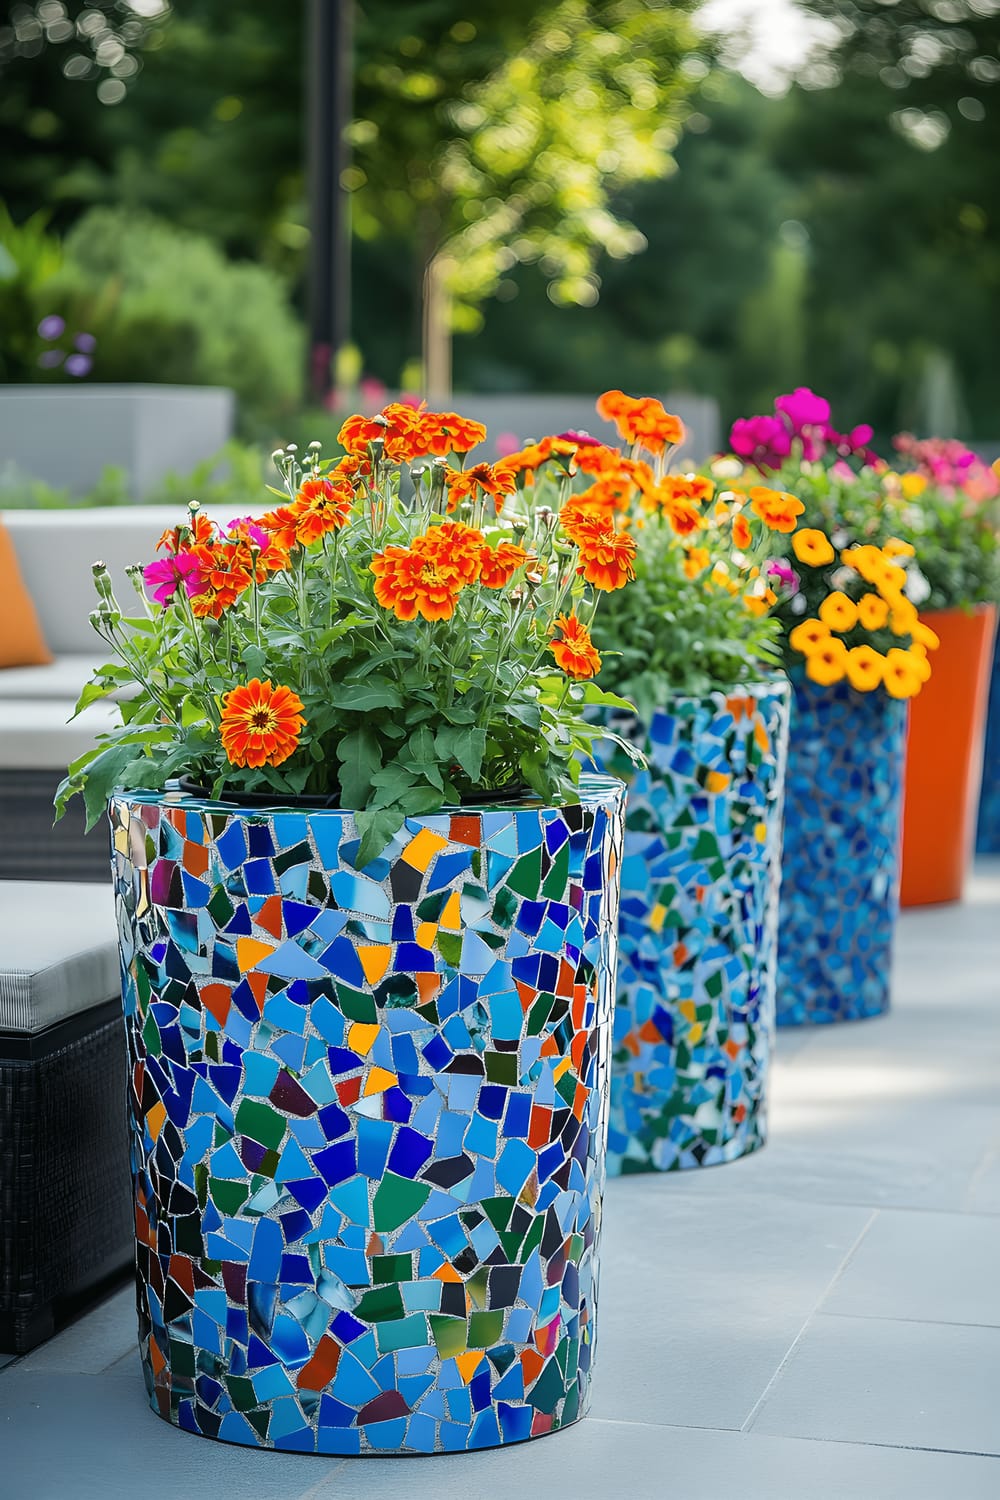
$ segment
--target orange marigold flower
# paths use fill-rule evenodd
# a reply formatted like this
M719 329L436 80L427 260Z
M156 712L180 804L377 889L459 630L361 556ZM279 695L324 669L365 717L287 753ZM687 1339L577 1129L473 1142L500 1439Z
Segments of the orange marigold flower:
M667 412L659 401L651 397L630 398L619 390L605 392L597 401L597 411L600 416L613 422L623 440L631 444L639 444L652 454L660 454L666 448L684 441L685 428L679 418Z
M276 544L288 551L298 542L299 514L292 505L277 507L259 518L257 524L272 536Z
M555 437L545 437L540 442L528 445L523 449L508 455L501 461L503 469L515 474L524 473L531 479L535 470L553 457L572 457L577 451L577 445L572 441Z
M193 613L199 618L209 616L219 619L226 609L230 608L251 584L250 558L248 550L238 546L210 546L202 544L188 549L198 561L203 587L191 600Z
M433 560L441 572L450 572L462 586L473 583L479 578L484 540L482 532L461 522L445 522L412 539L411 547L414 551Z
M672 528L678 535L685 536L704 528L705 522L700 509L692 501L680 498L667 501L664 507L664 513Z
M580 472L596 477L603 477L612 472L616 472L631 461L625 459L620 450L603 443L586 444L575 450L574 465Z
M637 549L635 540L625 532L617 530L613 523L601 515L586 511L575 511L568 505L561 514L563 528L569 538L578 547L582 565L578 570L587 581L601 591L613 591L623 586L635 577L634 561Z
M517 544L502 541L494 548L484 546L479 553L480 563L479 582L487 588L498 589L506 586L517 570L531 559L531 554Z
M712 559L707 548L693 546L685 549L685 557L683 567L686 578L693 579L703 572L709 565Z
M218 529L213 521L199 511L194 513L189 522L164 530L157 543L157 550L164 549L173 554L183 550L188 550L198 545L213 545L218 539Z
M291 508L296 516L296 541L303 547L310 546L332 531L342 529L348 522L354 501L353 491L349 488L335 486L329 478L307 479L301 486Z
M468 499L475 502L479 490L492 495L497 515L502 511L505 496L516 493L516 471L505 461L494 465L484 462L477 464L466 470L446 469L446 479L449 495L447 510L452 514L461 500Z
M601 668L601 658L593 644L588 630L574 614L569 616L560 615L555 622L555 629L561 632L561 638L557 636L549 644L549 648L559 668L569 676L578 679L591 679Z
M796 517L804 512L804 505L792 494L758 486L750 490L751 509L764 523L768 529L788 534L796 530Z
M753 536L751 527L745 516L741 513L735 513L732 524L732 536L735 547L743 552L752 545Z
M238 686L224 695L221 721L221 736L223 748L230 763L237 766L260 767L265 765L276 766L288 759L297 747L301 730L305 724L302 702L290 688L255 678L247 684Z
M419 428L427 454L443 457L450 452L465 454L486 438L487 430L483 424L463 417L456 413L447 412L443 413L420 413Z
M348 417L338 433L338 442L352 455L366 455L368 446L372 441L383 440L385 456L393 461L407 462L425 452L425 443L421 425L422 413L402 403L390 403L378 415L370 418L360 415Z
M377 577L373 592L380 605L393 611L401 621L412 621L419 615L430 622L452 618L463 583L453 569L425 551L390 545L371 559L370 570Z

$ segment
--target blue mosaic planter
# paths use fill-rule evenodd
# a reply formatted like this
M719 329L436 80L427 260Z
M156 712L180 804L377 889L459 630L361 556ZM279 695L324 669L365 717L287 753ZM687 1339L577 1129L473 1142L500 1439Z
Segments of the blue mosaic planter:
M982 780L978 816L977 851L984 854L1000 854L1000 637L998 637L994 651L986 731Z
M608 1154L609 1173L663 1171L722 1164L755 1150L765 1143L767 1077L773 1032L782 807L790 690L784 680L695 699L677 697L632 736L648 760L648 770L630 772L621 755L610 759L616 773L630 776L619 926L620 947Z
M548 810L526 804L414 819L363 873L350 864L358 842L350 813L240 810L179 795L117 794L110 807L129 1057L140 1345L151 1406L164 1419L193 1433L261 1448L334 1454L421 1453L487 1448L539 1436L576 1420L587 1405L594 1351L598 1234L603 1181L624 789L607 777L586 778L580 805Z
M855 1021L883 1013L889 1006L893 933L898 912L902 800L908 705L881 692L858 693L844 681L821 688L795 673L789 748L780 913L777 1012L778 1026Z

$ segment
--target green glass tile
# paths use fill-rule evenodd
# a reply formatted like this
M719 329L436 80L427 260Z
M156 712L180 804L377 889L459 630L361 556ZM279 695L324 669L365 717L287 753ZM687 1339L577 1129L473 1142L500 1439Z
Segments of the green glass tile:
M580 1397L580 1390L579 1383L574 1380L567 1392L565 1401L560 1416L558 1425L563 1426L573 1423L579 1415Z
M563 1377L564 1384L565 1383L569 1350L569 1337L563 1337L558 1344L555 1353L555 1358Z
M376 1284L409 1281L413 1279L413 1254L397 1254L395 1255L376 1255L372 1257L372 1281Z
M714 999L718 999L722 993L724 986L724 976L721 971L717 971L708 976L705 982L705 992Z
M264 1155L260 1164L260 1172L268 1177L272 1179L277 1171L280 1163L280 1158L278 1152L274 1150L268 1150Z
M386 1173L375 1192L372 1209L374 1230L380 1233L396 1229L416 1214L426 1201L430 1193L430 1184L410 1181L391 1173Z
M502 1337L504 1318L503 1310L479 1311L470 1314L468 1340L470 1349L485 1349L493 1345Z
M441 956L449 967L455 969L460 967L462 945L463 939L461 934L440 932L436 936L436 945Z
M546 1364L526 1397L527 1402L538 1410L547 1413L552 1413L565 1394L565 1384L563 1375L555 1358L550 1358Z
M153 1057L160 1057L162 1052L159 1030L154 1016L151 1010L147 1014L142 1030L143 1041L146 1052Z
M208 1189L212 1200L221 1213L228 1216L236 1216L250 1195L249 1187L243 1183L221 1179L209 1179Z
M507 1228L514 1206L514 1199L507 1197L486 1198L480 1202L479 1207L497 1231Z
M245 1412L246 1418L262 1440L266 1441L271 1417L270 1409L265 1408L258 1410Z
M518 894L527 899L537 899L541 882L541 848L539 847L518 859L512 867L507 877L507 886Z
M515 1087L518 1082L517 1056L512 1053L500 1053L487 1050L485 1054L486 1077L490 1082Z
M205 1036L204 1041L204 1049L205 1057L210 1061L218 1063L221 1058L221 1046L219 1034L208 1030Z
M354 1309L354 1316L363 1321L375 1323L387 1320L400 1319L406 1315L399 1286L394 1284L374 1288L364 1293Z
M422 1314L416 1313L393 1322L383 1321L376 1326L376 1342L380 1355L399 1349L425 1347L429 1340L426 1317Z
M203 1163L196 1163L193 1170L195 1189L201 1211L205 1209L208 1199L208 1188L209 1176L207 1166Z
M417 904L416 911L417 919L422 922L436 922L440 917L445 905L451 894L450 889L446 888L426 897Z
M225 1386L235 1409L242 1412L247 1412L258 1404L251 1380L246 1377L240 1377L229 1375L224 1378Z
M337 984L336 988L338 1004L344 1015L354 1021L359 1021L366 1024L373 1024L377 1022L377 1008L373 997L356 991L346 985Z
M547 992L542 992L532 1004L529 1010L525 1035L530 1036L540 1035L543 1028L553 1007L554 996Z
M222 928L231 920L235 909L225 890L222 886L216 886L207 904L207 909L217 927Z
M498 1237L503 1251L509 1263L513 1264L517 1263L519 1259L523 1235L516 1232L498 1231Z
M195 1353L193 1345L171 1339L169 1343L170 1351L170 1363L172 1373L194 1378L196 1372L195 1363Z
M307 864L311 861L312 855L308 842L303 842L279 853L273 857L273 865L276 874L281 875L288 869L296 865Z
M488 1296L488 1281L489 1273L487 1268L483 1267L468 1278L465 1283L467 1292L472 1303L477 1309L486 1309Z
M448 1359L465 1352L467 1348L467 1324L465 1318L457 1318L433 1314L429 1314L429 1321L440 1359Z
M274 1150L281 1142L286 1132L287 1120L267 1104L244 1097L235 1115L236 1132L247 1136L261 1145ZM265 1175L272 1176L274 1172L269 1172Z
M563 844L554 857L552 864L542 884L541 893L543 898L558 900L564 896L569 872L569 862L570 846L568 841Z
M140 961L136 966L136 986L140 1003L140 1008L144 1013L151 997L151 981L144 964Z
M489 1361L500 1376L504 1374L517 1357L515 1349L509 1343L489 1349L488 1354Z
M193 1257L201 1257L204 1252L204 1243L200 1225L200 1216L196 1214L175 1217L173 1221L173 1245L175 1250ZM204 1269L208 1270L209 1262L203 1261Z
M585 1243L584 1236L578 1233L575 1233L571 1236L568 1254L568 1258L575 1264L579 1264L581 1258L584 1250Z
M439 1023L439 1017L436 1002L430 1001L425 1004L414 1007L417 1013L432 1025L437 1026Z
M507 886L502 886L496 893L493 906L492 917L497 926L508 930L512 925L519 909L519 903L515 894Z
M572 1107L575 1098L578 1080L572 1070L567 1070L556 1084L556 1091L568 1106Z
M526 1261L534 1249L538 1247L541 1242L544 1230L544 1215L539 1215L534 1218L524 1238L521 1259Z

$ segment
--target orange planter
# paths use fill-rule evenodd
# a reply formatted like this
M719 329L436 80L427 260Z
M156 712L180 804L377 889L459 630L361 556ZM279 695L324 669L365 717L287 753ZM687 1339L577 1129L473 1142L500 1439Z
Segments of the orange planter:
M932 676L912 703L906 764L902 852L901 903L904 907L961 900L965 871L970 858L981 771L989 673L997 613L993 605L979 605L971 613L956 609L928 613L924 618L940 639L940 648L932 654Z

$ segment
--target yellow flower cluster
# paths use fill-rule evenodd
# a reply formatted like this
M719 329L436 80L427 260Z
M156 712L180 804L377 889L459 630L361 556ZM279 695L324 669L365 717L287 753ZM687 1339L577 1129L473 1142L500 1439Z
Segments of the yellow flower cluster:
M893 698L906 699L916 695L931 673L927 653L938 645L937 635L919 620L917 610L902 592L907 574L893 559L913 554L909 545L893 538L882 548L870 544L854 546L840 553L841 564L859 575L871 588L856 601L841 590L832 591L819 606L818 617L804 620L790 632L789 644L806 658L806 674L813 682L826 686L846 678L852 687L864 693L882 686ZM808 529L795 533L792 546L799 561L810 566L823 566L835 559L833 545L823 531ZM869 632L888 628L895 637L910 637L909 647L892 647L883 654L868 643L849 648L841 637L858 626Z

